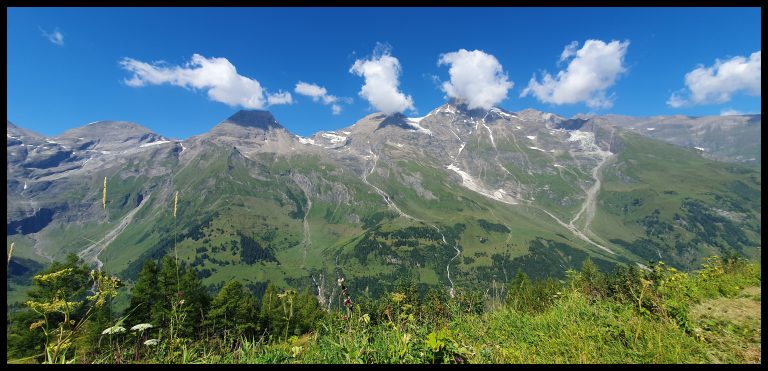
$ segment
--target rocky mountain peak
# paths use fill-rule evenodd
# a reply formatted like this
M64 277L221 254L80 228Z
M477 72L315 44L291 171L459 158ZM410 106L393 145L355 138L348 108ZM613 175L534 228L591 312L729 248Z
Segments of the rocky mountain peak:
M122 141L138 137L141 138L148 136L153 136L162 137L147 128L132 122L122 121L96 121L80 127L69 130L57 137L60 139L97 139L111 141Z
M556 123L566 119L561 116L552 113L539 111L531 108L527 108L516 113L519 118L525 121L543 121Z
M241 110L236 113L225 120L221 123L228 123L240 126L258 128L263 130L267 130L275 128L283 128L283 126L279 124L271 112L262 110Z

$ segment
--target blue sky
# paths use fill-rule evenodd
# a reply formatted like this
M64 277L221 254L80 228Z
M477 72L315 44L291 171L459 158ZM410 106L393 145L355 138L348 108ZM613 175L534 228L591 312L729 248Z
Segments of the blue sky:
M724 112L761 113L760 92L761 9L757 8L245 8L7 8L7 118L18 125L48 136L98 120L123 120L139 123L162 135L181 139L204 132L245 105L270 110L283 125L299 136L344 127L377 110L369 100L378 98L376 106L403 110L407 116L422 116L445 102L448 93L464 97L481 87L488 96L467 98L513 111L532 108L569 117L578 113L619 114L637 116L670 115L719 115ZM242 84L219 86L215 67L233 65ZM170 76L170 71L199 68L188 64L196 53L210 68L211 74ZM324 96L315 88L316 100L295 90L300 81L326 88ZM399 74L376 80L375 68L393 65L392 58L400 65ZM245 100L237 94L248 92L252 98L255 90L264 101ZM292 104L268 104L270 96L284 102L290 92ZM167 72L161 77L140 74L148 70ZM370 86L367 96L359 95L364 84ZM553 77L549 84L544 81L545 72ZM685 75L699 68L688 82ZM594 80L582 79L596 72ZM351 69L359 59L357 71Z

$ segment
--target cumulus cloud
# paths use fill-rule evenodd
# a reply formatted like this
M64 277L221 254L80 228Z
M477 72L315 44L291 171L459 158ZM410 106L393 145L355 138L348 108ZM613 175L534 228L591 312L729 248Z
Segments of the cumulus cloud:
M697 105L717 103L724 103L730 101L733 95L739 92L743 92L749 95L761 96L761 50L751 54L749 58L739 56L723 61L717 59L712 67L699 66L685 75L686 88L672 94L667 101L668 105L674 108L690 105Z
M467 103L469 109L480 108L489 109L494 105L506 99L508 91L514 84L508 80L508 76L503 71L502 66L494 56L479 50L468 51L462 48L458 51L442 54L438 61L438 65L449 65L450 82L444 82L441 89L450 97Z
M268 105L288 104L292 104L292 95L288 92L284 92L280 91L280 92L273 94L268 94L267 101Z
M341 113L342 107L337 103L340 102L351 103L352 99L350 98L339 97L329 94L325 88L313 83L308 83L300 81L296 84L294 91L299 94L311 97L314 102L321 102L325 105L331 105L332 113L336 115Z
M40 27L41 34L45 37L52 43L59 46L63 46L64 44L64 36L58 29L58 28L53 31L55 32L49 33L47 32L41 28Z
M577 50L578 43L574 42L566 46L560 56L560 63L572 58L565 70L559 71L555 77L545 72L541 82L537 81L534 74L528 85L522 92L521 97L531 94L536 97L539 101L558 105L584 102L589 107L595 109L612 107L613 101L612 97L606 97L606 90L613 86L619 76L626 71L624 64L624 58L629 45L629 41L620 42L615 40L608 43L598 40L587 40L581 49Z
M183 66L167 67L162 61L151 64L131 58L125 58L119 62L122 68L134 74L130 79L124 79L125 84L132 87L142 87L148 85L168 84L189 89L206 90L210 99L234 107L239 106L249 109L264 109L267 105L286 104L292 103L292 98L289 92L279 92L275 94L269 94L258 81L238 74L236 68L225 58L207 58L198 54L194 54L191 60Z
M387 115L397 113L401 113L407 109L413 110L413 100L411 96L398 91L399 77L401 71L401 67L398 59L390 55L390 51L388 47L378 45L373 56L369 59L357 59L348 72L355 74L364 78L365 82L360 91L359 95L368 101L373 107Z
M559 63L561 63L565 61L571 57L576 55L577 50L578 46L578 41L574 41L570 43L570 44L566 46L561 54L559 61Z
M723 116L739 115L743 115L744 113L740 111L730 108L726 109L721 110L720 115Z

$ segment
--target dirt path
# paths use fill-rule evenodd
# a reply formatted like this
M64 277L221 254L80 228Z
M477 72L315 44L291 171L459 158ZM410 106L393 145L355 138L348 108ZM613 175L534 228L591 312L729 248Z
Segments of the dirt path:
M102 261L98 257L99 254L120 235L132 220L136 213L144 206L152 194L146 196L138 206L132 210L122 219L118 225L106 234L103 238L82 250L77 256L86 263L94 262L100 272L103 265Z
M534 205L530 204L529 206L533 207L545 213L551 217L559 224L570 231L577 237L613 255L616 254L611 250L606 247L599 244L595 242L584 234L582 231L574 227L573 225L565 223L555 216L549 212L544 209Z
M579 211L569 223L570 226L577 228L575 224L580 217L584 214L584 219L583 230L588 231L595 214L597 196L601 188L602 176L602 170L614 156L609 155L603 157L595 168L592 169L592 175L594 182L590 188L586 190L586 197L581 209Z
M405 213L397 207L397 206L385 192L376 186L372 184L367 180L367 176L373 173L377 164L378 156L369 149L369 151L374 160L372 168L368 171L364 171L362 178L363 182L373 188L384 200L388 207L395 210L400 216L417 221L422 221Z

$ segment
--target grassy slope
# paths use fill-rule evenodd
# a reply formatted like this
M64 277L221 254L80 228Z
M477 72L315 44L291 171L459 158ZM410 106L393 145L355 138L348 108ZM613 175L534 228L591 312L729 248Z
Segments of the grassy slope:
M605 171L603 186L598 198L598 209L591 229L605 240L635 241L640 238L648 238L656 242L664 260L682 267L697 266L701 257L720 252L728 243L722 240L722 236L714 243L702 243L701 236L686 230L685 224L690 223L681 207L685 199L699 200L714 215L718 209L733 212L739 212L738 216L744 219L743 223L735 222L736 227L743 230L750 243L744 243L740 251L748 256L757 257L759 253L760 239L761 198L760 167L717 162L705 159L694 152L630 133L622 133L624 146L614 165ZM645 218L652 217L655 210L659 210L658 221L667 224L673 229L665 234L646 233L643 223ZM696 250L694 258L687 260L679 258L687 252L675 247L676 239ZM639 256L629 253L628 257L643 260L650 260L648 256ZM682 215L684 222L674 222L675 214ZM712 231L722 235L721 231ZM729 246L736 249L741 246Z
M651 283L662 296L661 306L685 304L689 309L689 329L685 330L678 320L660 313L640 310L632 300L625 301L588 296L570 281L551 305L540 312L519 311L503 305L495 307L485 314L465 314L461 307L451 307L452 317L448 323L438 324L408 318L409 309L404 306L396 310L407 315L379 324L368 323L364 317L368 314L357 311L346 321L338 312L326 320L315 333L267 344L247 340L233 352L211 351L191 361L206 363L425 363L442 362L491 363L761 363L760 344L760 265L753 264L725 272L715 263L698 272L686 274L661 267L664 280Z

